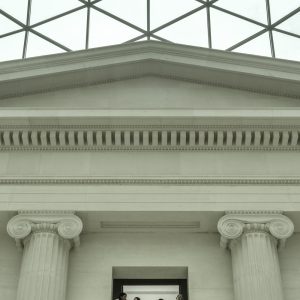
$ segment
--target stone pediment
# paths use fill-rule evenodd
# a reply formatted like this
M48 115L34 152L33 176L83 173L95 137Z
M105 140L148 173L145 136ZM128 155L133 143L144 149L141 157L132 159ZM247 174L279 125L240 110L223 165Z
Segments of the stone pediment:
M231 88L280 96L299 98L300 92L299 82L300 78L300 64L295 62L283 60L276 60L268 58L188 46L161 43L151 41L107 47L62 54L39 57L25 60L17 60L0 64L0 98L4 98L67 88L80 87L96 84L133 78L138 78L146 76L155 76L197 83Z
M276 96L243 90L210 85L201 83L194 83L186 81L182 79L171 79L153 75L132 79L124 79L112 82L93 85L92 86L76 87L22 96L8 98L0 100L0 107L36 108L41 109L49 108L70 109L81 109L126 110L165 109L178 109L182 110L187 109L193 110L212 109L246 109L253 108L257 109L265 108L300 107L300 100L293 98L281 96Z

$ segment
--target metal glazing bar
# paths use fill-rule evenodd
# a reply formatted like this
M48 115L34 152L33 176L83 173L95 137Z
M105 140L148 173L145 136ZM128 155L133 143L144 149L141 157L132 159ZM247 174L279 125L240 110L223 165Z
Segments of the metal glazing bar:
M106 11L92 4L91 3L90 7L101 13L102 13L124 24L140 32L147 34L147 32L141 28L121 18L117 17L117 16ZM83 3L85 3L85 1L83 0L77 0Z
M269 29L268 34L269 32L269 36L271 52L272 57L275 57L275 50L273 36L271 26L272 23L271 18L270 5L269 0L266 0L266 4L267 20Z
M299 12L300 12L300 5L299 7L283 17L283 18L280 19L271 25L272 27L273 28L277 26L291 17Z
M150 40L150 0L147 0L147 40Z
M210 6L209 5L206 6L207 20L207 24L208 40L208 47L211 48L212 48L212 43L211 26L210 10ZM208 5L209 3L209 0L207 0Z
M269 30L265 28L258 32L252 35L236 44L226 49L226 51L231 51L241 46L257 37L268 31Z
M21 22L12 16L1 9L0 10L0 14L1 14L9 19L18 25L25 29L26 29L26 25Z
M90 4L95 4L103 0L94 0L93 2L92 0Z
M150 31L150 34L152 34L165 28L185 18L205 8L207 6L203 5L190 11L170 21Z
M203 0L194 0L204 5L207 5L212 6L212 4L217 2L218 1L220 0L205 0L207 1Z
M83 6L80 6L76 8L72 9L60 14L56 15L52 17L36 23L29 26L32 28L34 28L36 27L44 24L54 20L65 16L72 13L80 10L88 6L84 5L81 5Z
M287 35L289 35L296 38L300 38L300 35L290 32L277 28L273 28L273 32L274 31Z
M231 15L239 18L252 23L262 27L267 28L267 25L257 21L244 16L233 12L225 9L216 5L211 5L211 7L215 9Z
M32 0L28 0L27 5L27 12L26 23L26 27L24 39L23 50L22 57L23 59L26 58L27 47L28 43L28 35L29 33L28 28L30 24L30 20L31 10Z
M87 7L87 13L86 28L86 34L85 49L88 49L89 47L89 39L90 23L90 6L89 4ZM88 0L88 2L90 5L90 0Z
M13 31L0 35L0 38L2 38L15 34L19 33L24 31L24 29L21 29Z
M143 34L141 35L136 37L126 41L127 42L123 42L123 44L125 44L135 42L147 36L145 35L147 34Z
M167 39L161 37L154 34L151 34L152 37L156 39L164 42L173 43L173 42Z
M65 46L46 36L42 34L31 28L29 30L36 35L45 40L62 49L68 52L72 51L72 50Z

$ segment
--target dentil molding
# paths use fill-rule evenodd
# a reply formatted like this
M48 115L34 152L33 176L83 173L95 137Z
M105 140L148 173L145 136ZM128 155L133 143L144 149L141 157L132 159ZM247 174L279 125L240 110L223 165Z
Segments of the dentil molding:
M41 128L0 128L0 151L31 151L35 150L44 151L128 151L138 150L155 151L159 150L172 151L194 151L209 150L258 151L256 150L269 151L275 150L298 151L300 148L300 129L295 127L285 128L261 128L257 127L249 128L230 128L226 127L204 128L171 128L165 127L157 128L124 128L120 127L104 129L76 128Z
M300 186L300 176L280 176L276 177L268 176L193 176L186 176L182 177L178 176L158 176L154 177L148 176L122 176L124 177L110 176L0 176L0 185L112 185L147 186L163 186L167 185L180 186L220 185L265 185L269 186L278 185Z
M292 235L294 231L294 226L292 222L289 218L285 216L279 211L229 211L219 220L218 225L218 230L221 235L221 239L220 244L222 248L226 248L231 240L235 240L242 236L243 233L251 231L252 232L260 232L262 231L270 233L271 235L279 241L278 247L280 248L284 247L286 239Z
M7 225L7 230L9 235L16 240L17 246L22 249L22 241L33 232L55 232L60 236L65 239L72 240L75 247L79 246L80 241L79 236L82 230L83 226L81 219L74 214L74 212L66 211L21 211L9 221Z

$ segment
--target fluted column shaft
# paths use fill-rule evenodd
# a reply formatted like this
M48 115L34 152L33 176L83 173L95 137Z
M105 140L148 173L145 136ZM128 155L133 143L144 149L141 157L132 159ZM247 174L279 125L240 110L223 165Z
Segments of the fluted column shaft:
M19 282L18 287L17 300L38 300L42 299L47 300L64 300L65 298L69 251L71 246L70 241L62 239L56 232L51 230L47 224L40 224L39 227L45 227L40 231L34 231L24 242L24 249Z
M249 232L244 234L239 240L232 241L230 245L232 260L233 276L235 297L239 300L256 300L260 299L269 300L282 300L283 298L281 283L281 279L277 251L277 241L266 232Z
M283 300L283 295L281 277L278 256L278 246L283 247L285 241L293 232L293 223L286 217L277 213L265 214L267 213L251 212L253 213L236 214L228 214L221 218L218 224L218 228L221 235L221 247L227 247L231 250L233 278L235 300Z
M65 300L68 268L69 252L74 243L74 237L78 243L78 235L82 228L80 219L74 215L54 216L49 214L45 217L35 216L29 216L24 213L13 218L8 225L8 231L11 236L15 237L18 243L23 249L23 255L17 293L17 300Z

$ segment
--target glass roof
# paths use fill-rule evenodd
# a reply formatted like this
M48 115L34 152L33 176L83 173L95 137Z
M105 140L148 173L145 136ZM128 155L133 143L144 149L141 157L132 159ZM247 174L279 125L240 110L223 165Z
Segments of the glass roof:
M104 46L148 40L155 40L224 50L300 61L300 0L13 0L0 0L0 61L10 60Z

